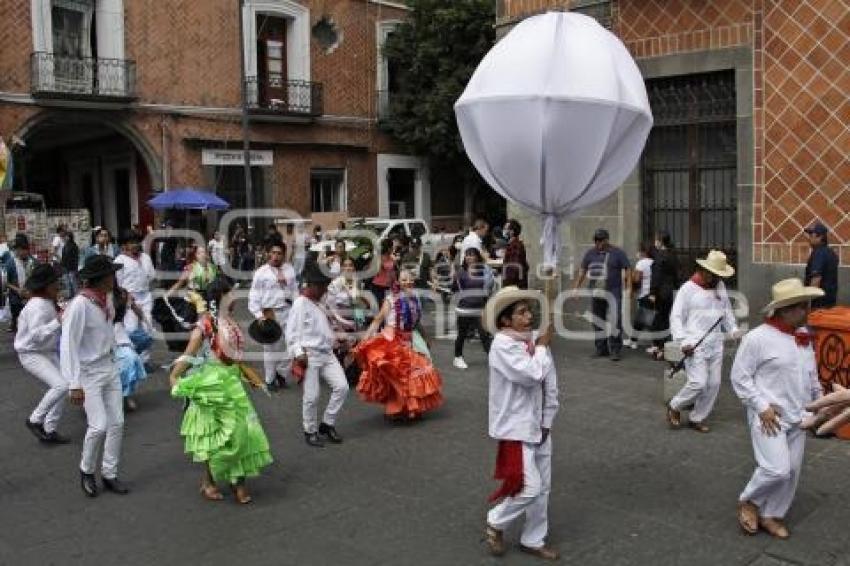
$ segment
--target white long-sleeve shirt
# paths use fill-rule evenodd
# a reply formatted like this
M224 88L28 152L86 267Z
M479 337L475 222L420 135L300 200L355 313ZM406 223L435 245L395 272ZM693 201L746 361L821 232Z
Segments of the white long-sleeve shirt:
M806 404L822 396L822 390L818 377L817 365L813 347L797 345L794 336L783 332L767 324L762 324L747 334L743 339L736 355L731 372L731 379L734 390L745 406L757 413L763 412L772 404L779 408L780 419L784 424L795 425L804 418Z
M298 288L295 271L290 264L285 263L279 268L275 268L268 264L263 265L255 272L249 293L248 309L255 318L261 318L263 309L287 310L298 295ZM280 284L278 274L285 278L285 284Z
M489 354L489 434L492 438L502 440L514 440L530 443L539 443L542 438L542 429L551 427L559 406L556 370L548 347L536 346L533 355L529 353L527 344L500 331L495 335Z
M725 318L705 339L695 353L696 356L710 356L722 353L723 349L724 332L733 333L738 329L728 296L723 282L719 282L716 289L705 289L689 280L677 292L670 316L670 328L673 340L679 342L684 346L694 346L720 317Z
M142 293L149 292L151 283L154 279L156 274L151 258L146 253L142 252L137 260L134 258L122 253L115 258L114 262L124 267L116 272L116 280L118 285L131 293Z
M78 294L68 305L63 315L60 345L60 368L62 376L68 381L70 389L80 389L91 373L86 371L86 367L103 364L112 363L112 356L115 345L115 337L112 321L108 320L103 310L86 297ZM99 376L103 372L93 372Z
M18 328L14 343L15 350L19 353L41 353L53 355L58 353L61 326L54 303L47 299L40 297L32 297L25 305L18 319Z
M307 352L309 357L309 350L319 350L325 352L330 352L334 346L335 335L331 327L328 314L322 307L306 297L300 296L294 302L286 323L285 338L289 354L293 357L297 357Z

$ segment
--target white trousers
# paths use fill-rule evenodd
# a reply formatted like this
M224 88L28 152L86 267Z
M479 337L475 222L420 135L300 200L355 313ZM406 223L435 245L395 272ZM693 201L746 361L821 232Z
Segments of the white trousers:
M45 431L49 433L55 431L62 414L68 394L68 384L62 377L59 368L58 354L30 353L19 353L19 359L24 369L39 379L48 386L48 390L28 419L33 423L42 424Z
M308 433L317 432L319 423L317 405L320 392L320 376L331 388L330 398L321 422L331 426L335 425L336 417L343 405L349 390L349 386L343 370L336 357L331 353L321 353L314 351L308 351L308 365L303 382L303 423L304 431Z
M694 404L689 416L690 422L702 422L708 417L714 406L720 389L721 383L723 354L722 350L707 356L697 355L686 360L687 383L670 402L670 406L677 411Z
M124 419L122 389L119 374L111 359L93 366L82 367L86 381L81 385L85 395L84 408L86 413L88 425L84 441L80 466L81 471L88 474L95 473L98 455L102 447L103 453L101 472L104 478L113 479L117 477L123 434Z
M552 443L550 435L542 445L524 443L522 448L523 468L523 489L519 494L504 499L487 513L487 523L495 529L503 530L521 515L525 514L525 521L521 536L521 544L530 548L539 548L544 546L548 530L548 502L551 485L551 469Z
M150 291L142 292L132 293L134 300L140 307L145 315L145 321L141 321L131 309L127 309L124 319L125 330L129 333L133 331L140 326L144 328L152 321L153 296ZM150 360L150 349L138 354L145 364Z
M770 436L762 431L760 419L754 411L748 411L750 431L757 467L746 487L739 497L739 501L750 501L758 507L761 517L783 519L792 503L799 479L804 452L806 433L797 426L782 425L782 430L774 436Z
M286 353L285 335L282 333L280 339L273 344L263 345L263 353L264 379L267 384L271 384L275 379L278 373L283 376L288 373L290 365L290 361ZM282 329L285 329L289 312L289 308L285 309L275 310L275 319Z

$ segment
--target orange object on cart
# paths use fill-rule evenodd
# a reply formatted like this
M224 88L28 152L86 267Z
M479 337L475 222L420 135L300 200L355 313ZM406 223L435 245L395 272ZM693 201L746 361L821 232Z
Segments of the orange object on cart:
M841 306L813 311L809 316L808 323L815 335L815 352L818 365L819 378L826 392L832 391L832 383L837 383L845 387L850 387L850 307ZM850 423L839 429L836 434L843 439L850 439Z

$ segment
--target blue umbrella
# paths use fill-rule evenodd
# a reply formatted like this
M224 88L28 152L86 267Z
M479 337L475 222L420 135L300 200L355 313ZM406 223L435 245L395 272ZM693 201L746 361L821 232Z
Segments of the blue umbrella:
M147 205L156 210L176 209L197 210L225 210L231 207L229 203L212 193L199 189L185 188L183 189L172 189L164 192L149 200Z

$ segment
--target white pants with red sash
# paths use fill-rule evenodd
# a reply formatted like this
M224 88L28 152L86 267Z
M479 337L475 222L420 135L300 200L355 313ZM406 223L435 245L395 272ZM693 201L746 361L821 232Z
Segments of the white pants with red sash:
M543 546L548 532L548 502L551 485L551 470L552 442L550 434L542 444L523 443L522 448L523 472L523 488L517 495L505 498L488 512L487 521L490 526L499 530L503 530L521 515L525 514L525 521L520 540L521 544L530 548L539 548Z

